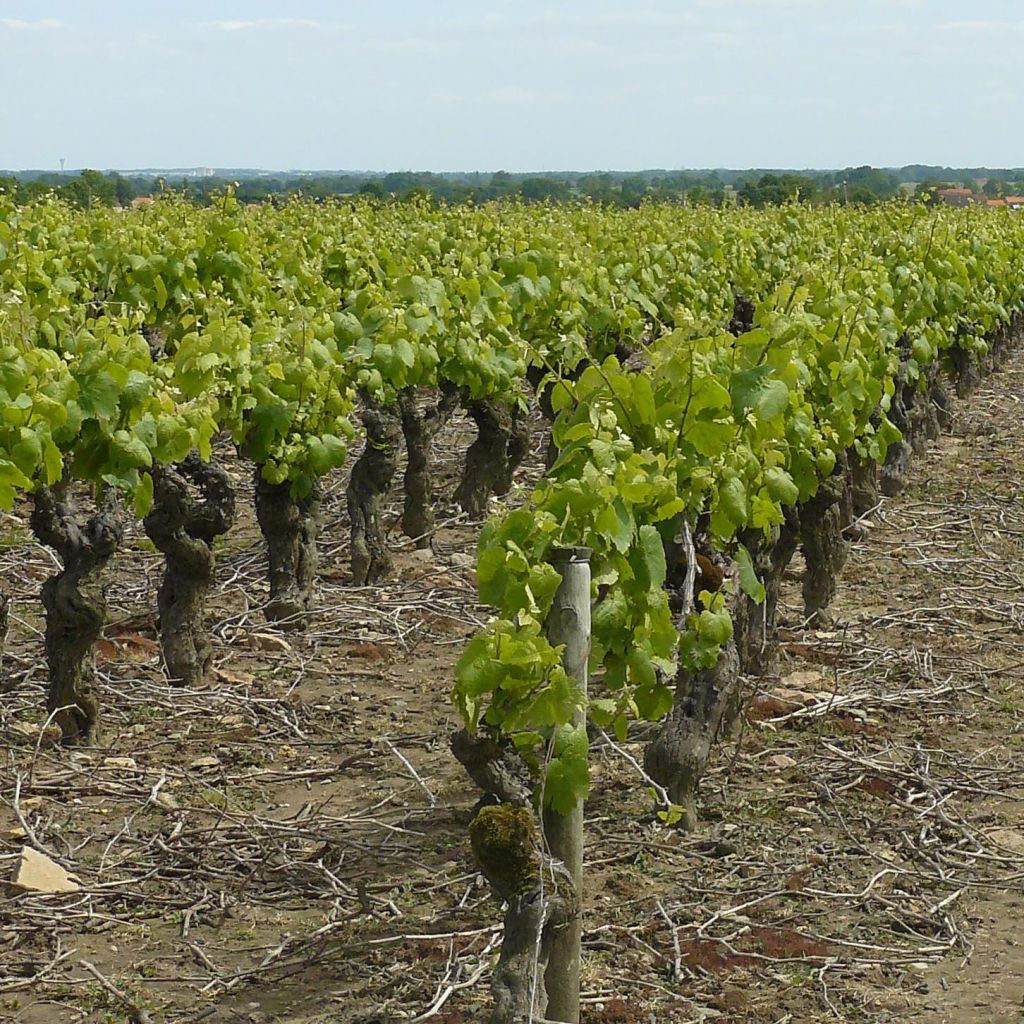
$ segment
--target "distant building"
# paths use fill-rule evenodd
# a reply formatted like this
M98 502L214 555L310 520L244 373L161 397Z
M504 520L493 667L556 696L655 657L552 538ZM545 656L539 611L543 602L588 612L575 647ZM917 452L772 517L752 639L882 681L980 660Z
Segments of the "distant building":
M131 204L132 208L138 208L150 205L155 201L151 196L139 196L132 199Z
M948 205L958 207L966 207L977 201L975 194L971 188L947 188L938 190L937 195L939 201Z
M992 208L1006 207L1008 202L1004 199L990 199L992 198L986 200L986 206Z
M1007 196L1004 201L1006 206L1013 210L1024 210L1024 196Z

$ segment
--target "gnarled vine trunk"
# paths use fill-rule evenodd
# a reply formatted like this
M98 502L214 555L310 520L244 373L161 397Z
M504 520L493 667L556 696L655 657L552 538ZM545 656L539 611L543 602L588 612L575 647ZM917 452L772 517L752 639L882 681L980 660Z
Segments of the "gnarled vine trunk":
M907 428L905 434L905 440L909 442L913 456L919 457L925 453L928 434L928 405L927 396L915 386L904 388L904 403L907 419Z
M6 592L0 590L0 688L4 683L4 659L10 620L11 598Z
M947 391L940 362L933 363L923 369L921 378L913 382L907 380L907 365L904 361L895 380L895 388L888 414L890 419L903 435L902 439L891 444L880 472L880 487L883 494L893 497L903 492L908 482L912 456L924 454L927 440L934 439L952 423L952 403ZM971 393L980 378L979 366L973 354L954 346L950 351L958 395L963 397Z
M944 426L942 414L949 412L944 390L940 362L934 362L923 371L923 389L919 389L916 395L918 413L915 431L921 435L923 439L934 440L939 437Z
M902 367L895 382L895 389L887 416L903 435L902 439L891 443L888 447L885 459L879 474L880 489L884 495L891 497L899 495L906 488L909 477L912 449L909 437L911 429L911 422L906 403L905 373Z
M849 544L842 534L846 524L843 513L843 497L846 486L845 474L840 474L822 481L816 494L801 504L799 509L800 537L806 564L802 593L804 601L804 616L813 624L823 624L829 622L827 610L835 596L838 576L847 559Z
M501 805L482 808L470 827L471 844L478 865L497 895L507 902L501 953L492 978L492 992L495 1002L489 1024L525 1024L530 1020L544 1020L553 994L546 977L558 931L579 919L581 901L563 864L542 854L533 812L526 808Z
M261 467L257 466L255 477L255 502L257 519L267 546L270 596L264 610L265 618L284 627L299 628L312 605L317 561L316 539L318 531L321 490L319 481L314 480L309 494L302 498L293 497L289 481L274 485L264 479Z
M782 588L783 578L799 545L800 537L800 518L796 507L783 507L784 521L779 527L770 552L769 567L763 580L766 589L765 612L767 624L765 661L756 661L751 671L765 671L777 647L777 610Z
M733 624L739 671L742 675L750 673L753 666L760 665L768 655L769 629L766 602L757 603L744 593L739 593L734 603L733 614ZM757 530L744 530L738 538L750 555L756 576L763 584L771 574L773 543ZM730 713L726 718L734 717Z
M591 364L589 360L583 360L571 371L564 371L558 381L548 378L546 367L528 366L526 377L534 391L538 408L547 424L544 454L545 470L551 469L558 457L559 450L554 441L552 429L556 416L553 405L553 399L556 388L567 386L563 382L574 382L578 380L587 367Z
M495 799L501 803L525 807L530 805L532 792L532 779L528 767L508 737L497 739L481 734L474 734L463 728L453 732L451 739L451 751L471 778L485 794L485 798Z
M930 400L934 409L934 415L940 430L948 430L952 426L954 417L952 400L947 387L948 380L940 373L936 373L930 394Z
M521 405L515 404L510 412L511 431L506 450L506 466L505 475L497 481L498 486L494 493L500 496L508 493L512 486L515 472L522 464L530 450L531 436L527 415Z
M1009 357L1013 349L1020 342L1022 326L1024 318L1019 310L1012 313L1009 322L1001 326L988 337L989 350L983 361L983 365L988 372L999 372Z
M741 293L736 293L734 297L734 304L733 311L728 328L729 333L737 337L753 330L756 308L755 303Z
M402 524L403 532L416 543L418 549L430 548L434 526L433 500L434 492L431 470L431 451L434 440L439 432L448 422L458 403L458 390L449 383L442 383L438 402L424 410L419 409L415 388L406 387L397 394L407 452L407 465L404 478L405 495Z
M722 731L728 727L740 708L741 649L746 656L752 643L753 624L749 598L740 590L731 596L729 609L735 624L733 636L723 645L717 662L711 668L695 671L680 668L676 675L673 705L656 736L645 750L645 769L652 779L664 786L673 802L684 808L683 826L692 830L697 823L696 800L700 781L705 773L710 750ZM684 526L684 545L670 550L670 601L677 618L678 628L682 630L697 593L705 590L718 591L728 573L711 551L703 553L695 551L688 529Z
M860 455L852 446L847 452L853 515L857 518L863 517L878 506L880 499L877 463L869 457Z
M523 460L529 447L529 431L524 415L517 405L510 406L494 398L469 400L465 410L477 426L478 436L466 453L463 477L454 494L455 502L470 515L478 516L484 514L490 495L503 495L510 489L514 473Z
M204 462L195 452L177 466L154 466L154 499L151 511L144 519L145 532L165 557L165 572L157 595L161 646L170 683L197 687L206 677L212 657L212 647L203 622L207 594L215 579L214 539L228 531L234 520L235 496L231 478L223 468Z
M968 398L976 389L980 382L981 376L979 363L974 353L958 345L954 344L949 350L949 356L952 366L956 392L961 399Z
M783 510L784 522L773 531L771 540L760 539L758 531L748 531L740 538L751 554L757 574L765 588L765 599L759 606L750 602L738 609L741 622L736 628L741 673L760 676L771 670L777 655L777 612L784 576L800 543L800 520L796 507L786 506ZM746 628L745 635L741 628L745 622Z
M42 487L35 493L30 525L37 539L57 551L64 568L44 582L41 595L46 616L45 649L49 672L48 709L62 734L62 742L94 744L99 739L100 711L92 653L94 642L100 637L106 618L106 569L122 538L123 529L112 504L104 502L92 516L78 516L66 485L56 488Z
M735 637L723 646L718 660L713 667L695 672L680 670L677 675L673 706L654 740L646 748L644 763L646 772L666 789L672 801L685 809L683 826L692 830L697 823L696 800L700 781L705 773L710 751L729 715L738 707L739 660Z
M361 417L366 433L366 444L362 454L353 466L347 492L347 501L351 528L351 557L353 581L357 586L371 584L382 578L390 569L392 561L386 546L382 514L383 503L390 491L397 468L402 432L402 421L397 407L383 405L365 395Z

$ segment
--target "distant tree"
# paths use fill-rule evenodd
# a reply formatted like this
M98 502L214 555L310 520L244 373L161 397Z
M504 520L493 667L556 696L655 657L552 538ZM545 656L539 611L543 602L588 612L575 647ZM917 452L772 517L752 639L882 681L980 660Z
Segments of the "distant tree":
M928 206L932 206L937 205L941 201L938 195L939 191L947 187L946 183L935 180L923 181L918 184L915 190L914 197Z
M17 193L18 202L30 202L44 195L52 190L52 186L45 182L37 179L36 181L22 182Z
M743 184L738 191L740 200L753 206L777 205L791 201L811 202L820 195L820 188L817 182L808 177L791 173L784 173L779 175L765 174L755 181L749 181Z
M847 190L858 187L868 190L876 199L889 198L895 195L899 188L900 180L895 174L867 165L848 169L833 176L837 185L844 180L847 184Z
M393 172L386 175L383 180L383 188L385 192L397 195L402 195L418 185L418 176L409 172Z
M78 177L59 187L58 194L77 207L87 209L95 205L112 206L116 200L116 185L112 178L105 176L96 170L84 169Z
M845 193L837 197L850 204L863 205L870 205L880 201L881 197L870 188L862 184L849 185L848 183Z
M648 183L645 177L638 176L623 179L621 186L621 197L622 205L629 207L639 206L648 193Z
M130 179L125 178L119 175L115 175L115 197L117 204L123 207L129 206L137 193L135 186Z
M617 203L620 194L615 187L613 178L609 173L587 175L581 179L578 186L580 193L598 202L613 204Z
M414 187L406 190L401 196L402 202L411 202L424 201L429 203L433 197L429 189L422 187Z
M714 203L714 194L708 186L701 183L693 185L685 191L685 196L688 202L699 205L708 205Z
M568 189L565 183L545 176L532 176L524 179L519 186L519 193L525 201L539 201L562 200L568 198Z

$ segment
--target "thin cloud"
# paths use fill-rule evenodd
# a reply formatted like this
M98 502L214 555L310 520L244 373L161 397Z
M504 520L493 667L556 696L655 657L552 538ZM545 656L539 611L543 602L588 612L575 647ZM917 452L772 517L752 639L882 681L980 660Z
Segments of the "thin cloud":
M808 8L824 8L823 0L698 0L697 7L719 11L725 8L759 10L766 12L772 12L792 10L804 10Z
M202 23L200 27L216 29L223 32L238 32L293 28L319 30L332 27L316 20L297 18L267 18L248 20L218 20Z
M535 89L516 87L510 87L491 90L483 94L483 101L509 105L547 106L556 103L569 102L572 98L571 94L563 90Z
M938 30L945 33L998 34L1018 34L1024 31L1024 22L1019 21L1015 22L994 20L963 20L943 23L938 26Z
M11 31L44 31L57 30L66 27L64 22L54 18L45 18L33 21L8 18L1 18L0 26Z

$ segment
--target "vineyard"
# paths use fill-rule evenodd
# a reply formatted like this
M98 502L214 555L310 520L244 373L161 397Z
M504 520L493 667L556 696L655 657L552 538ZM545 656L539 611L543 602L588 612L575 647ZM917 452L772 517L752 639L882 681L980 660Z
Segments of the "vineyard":
M1008 886L1024 874L1017 749L1023 451L1015 448L1021 375L1014 352L1024 321L1024 219L1004 209L784 207L769 210L295 201L247 208L228 192L204 210L170 196L140 210L74 210L54 199L19 207L0 196L0 719L6 751L0 800L0 861L11 884L0 923L0 1018L21 1021L614 1021L933 1020L974 947L967 912L979 899L1012 919Z

